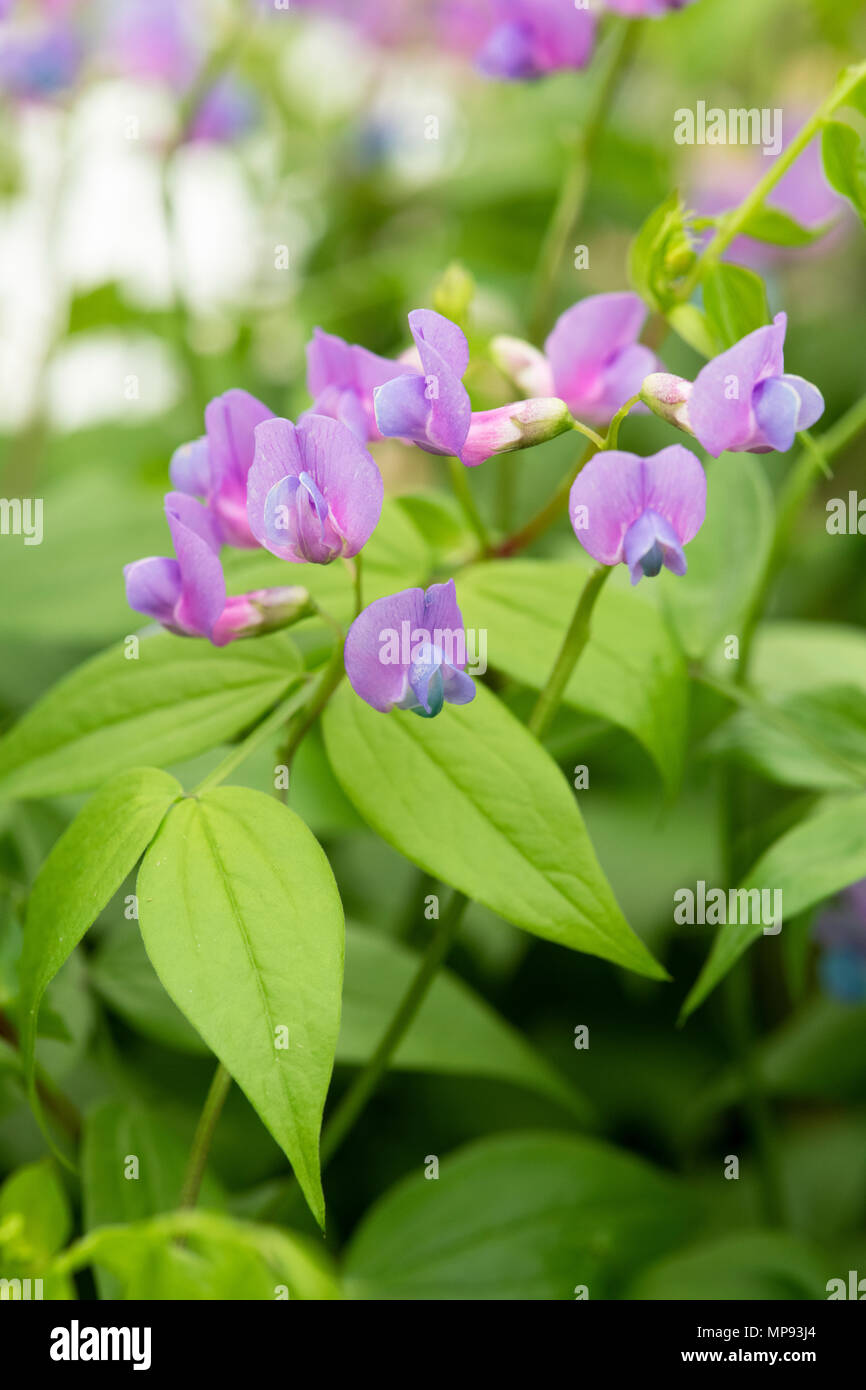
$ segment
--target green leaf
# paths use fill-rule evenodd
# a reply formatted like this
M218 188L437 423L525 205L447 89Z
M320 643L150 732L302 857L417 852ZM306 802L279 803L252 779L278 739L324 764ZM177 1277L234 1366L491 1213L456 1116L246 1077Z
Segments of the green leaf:
M682 1187L647 1164L607 1144L555 1134L529 1133L486 1140L442 1158L438 1180L427 1180L423 1165L386 1195L365 1218L349 1246L345 1268L348 1293L362 1299L574 1300L576 1286L587 1286L589 1299L615 1297L624 1278L684 1239L696 1219L695 1203Z
M167 992L233 1076L291 1162L304 1194L320 1225L325 1220L318 1151L321 1119L331 1073L339 1027L343 958L343 918L339 895L326 857L301 819L268 795L242 788L226 787L184 801L170 814L142 863L138 883L140 927L148 955Z
M756 634L751 670L753 687L769 698L802 691L819 691L829 684L855 686L866 694L866 635L861 628L823 622L776 621L762 623Z
M866 224L866 150L857 131L850 126L839 122L830 122L823 128L822 149L824 171L829 182L834 189L850 200L861 218Z
M674 305L667 313L668 322L681 339L705 357L710 358L716 354L716 342L706 315L692 303Z
M812 244L826 235L832 225L832 221L826 222L816 227L808 227L795 220L791 215L779 208L765 205L756 209L742 226L741 233L761 242L790 247L804 247Z
M683 767L687 721L688 685L686 666L662 616L653 605L630 589L619 589L614 578L600 595L593 618L590 640L564 693L565 704L623 727L643 744L671 789L678 785ZM459 601L466 625L487 633L490 666L539 691L548 677L588 570L578 563L513 560L473 566L460 575Z
M688 573L683 579L665 572L660 581L665 607L684 651L690 660L703 660L727 634L739 632L764 573L773 534L773 496L765 474L751 455L728 455L708 470L707 516L700 532L688 547Z
M161 1213L174 1211L178 1204L188 1159L189 1148L160 1117L139 1107L133 1108L115 1101L102 1104L85 1116L82 1151L81 1174L85 1230L137 1222ZM201 1206L213 1208L224 1205L224 1197L210 1171L206 1171L202 1181ZM101 1299L118 1297L120 1286L115 1276L96 1270Z
M790 786L824 789L859 789L866 786L866 709L862 690L854 686L832 686L820 690L801 692L764 704L757 702L724 723L708 743L710 752L730 756L774 782Z
M855 1006L827 998L815 997L760 1044L756 1052L756 1068L762 1084L771 1095L840 1102L860 1102L866 1099L866 1083L862 1061L866 1047L866 1006Z
M52 1160L44 1159L21 1168L7 1179L0 1190L0 1242L8 1255L14 1246L14 1258L25 1259L30 1263L44 1261L64 1246L71 1232L72 1220L67 1197Z
M105 1003L135 1030L166 1047L194 1055L210 1055L209 1049L169 997L150 963L139 933L134 923L124 921L123 930L115 930L102 940L87 962L89 980Z
M709 326L715 340L716 352L724 351L753 331L769 323L770 317L766 288L760 276L745 267L727 264L714 264L707 269L702 278L704 306Z
M866 794L823 798L809 817L800 822L773 844L761 857L746 877L743 887L782 891L784 918L788 921L866 875ZM696 984L683 1005L682 1018L687 1017L702 1003L753 941L762 935L763 927L759 924L721 926Z
M759 1232L738 1232L674 1254L645 1270L628 1290L627 1298L637 1300L737 1300L812 1300L826 1298L825 1277L819 1258L804 1242L787 1233Z
M124 646L117 646L91 660L56 685L0 742L0 796L23 798L55 795L92 789L120 770L150 762L159 766L183 761L233 738L275 705L302 676L300 657L285 633L218 650L205 643L163 634L141 639L138 659L126 659Z
M72 1226L72 1218L67 1197L52 1160L45 1159L20 1168L9 1177L0 1189L0 1278L7 1280L40 1280L34 1297L52 1300L67 1300L76 1298L74 1286L66 1276L51 1272L52 1257L67 1242Z
M170 806L183 794L176 780L158 769L140 768L118 775L91 799L55 844L33 885L28 908L20 968L21 1006L23 1019L21 1047L34 1107L40 1115L33 1079L33 1069L38 1012L45 989L135 865L154 835Z
M465 706L447 705L435 720L424 721L404 712L381 715L344 687L329 704L324 717L325 742L331 764L347 795L372 828L414 863L520 927L559 944L597 955L656 979L665 975L624 919L597 860L572 792L550 756L489 690L479 684L475 701Z
M286 1298L305 1300L331 1300L341 1296L330 1261L317 1245L293 1233L266 1226L253 1225L201 1210L189 1210L158 1216L147 1221L95 1230L71 1246L56 1262L56 1270L67 1274L94 1264L105 1268L121 1283L125 1300L207 1300L258 1301Z
M552 1066L539 1056L487 1003L450 971L440 971L390 1064L397 1069L485 1077L525 1087L554 1101L586 1122L590 1112L586 1102ZM373 1053L417 969L418 958L399 943L362 929L349 927L341 1030L337 1050L337 1062L362 1065Z

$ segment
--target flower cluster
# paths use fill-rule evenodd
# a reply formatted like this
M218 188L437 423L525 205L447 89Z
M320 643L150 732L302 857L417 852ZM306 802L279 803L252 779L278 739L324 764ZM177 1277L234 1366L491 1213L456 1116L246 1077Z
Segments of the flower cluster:
M394 361L316 329L307 353L310 406L296 422L280 418L244 390L231 390L208 404L203 437L179 448L171 461L166 513L176 557L144 559L126 567L130 605L179 635L207 637L218 646L293 622L312 611L306 590L292 585L228 598L220 557L221 546L261 547L289 563L323 565L357 556L377 528L383 504L383 481L368 446L389 437L473 467L499 454L534 446L573 428L591 436L597 447L570 487L569 516L582 547L602 566L627 565L633 585L666 569L680 576L687 570L684 548L702 528L706 508L706 477L697 456L678 443L645 458L616 448L619 421L632 407L646 407L701 442L708 452L785 450L823 412L823 400L814 385L784 370L785 314L705 365L693 383L663 372L655 354L640 341L647 312L637 295L625 293L589 296L562 314L541 351L517 338L496 338L489 349L503 373L532 395L488 411L475 412L464 379L470 364L469 344L460 326L429 308L409 313L410 348ZM345 640L345 669L356 692L377 710L403 709L430 718L447 703L467 703L475 689L466 671L465 636L453 580L379 599L358 615ZM395 655L384 639L387 632L409 633ZM608 432L598 436L588 422Z

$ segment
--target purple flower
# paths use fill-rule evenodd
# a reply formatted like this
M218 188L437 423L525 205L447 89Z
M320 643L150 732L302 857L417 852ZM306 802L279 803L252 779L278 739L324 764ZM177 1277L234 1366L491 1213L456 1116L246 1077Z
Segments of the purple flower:
M465 335L458 326L432 310L416 310L409 314L409 323L422 369L398 376L374 390L374 408L377 427L383 437L405 438L431 453L460 457L469 432L472 410L469 396L461 380L469 364L469 349Z
M845 1003L860 1003L866 1000L866 880L860 880L845 890L835 905L825 910L816 921L812 935L822 948L819 963L819 976L825 992L833 998Z
M205 411L206 436L176 450L170 465L170 480L179 492L204 499L214 519L222 542L242 548L256 547L258 543L251 531L247 517L247 480L255 452L255 427L264 421L272 418L272 411L245 390L232 389L211 401Z
M236 639L261 635L292 623L312 610L308 590L293 586L254 591L228 599L219 553L220 535L212 515L200 502L182 493L169 493L164 502L176 558L151 557L128 564L124 569L128 603L134 610L152 618L177 635L206 637L219 648Z
M192 142L225 143L243 134L254 124L259 108L251 90L230 76L216 83L207 91L195 112L185 138Z
M723 451L764 453L774 450L784 452L791 448L798 431L807 429L823 415L824 403L820 391L807 380L784 372L784 343L788 316L780 312L772 325L755 330L709 363L700 371L688 399L687 408L691 430L710 454L717 458Z
M373 402L374 391L397 376L413 373L414 368L382 358L358 345L350 345L340 338L315 328L313 338L307 347L307 386L314 403L308 414L324 415L342 422L364 443L383 438L376 424Z
M288 420L275 418L264 421L255 429L255 456L249 473L247 510L250 528L257 541L276 556L293 562L327 564L339 556L352 557L359 552L377 526L383 502L383 482L377 466L368 452L344 423L321 416L310 415L296 425Z
M657 368L657 359L651 350L638 342L648 311L638 295L626 292L595 295L577 302L559 318L545 344L545 355L521 340L504 337L493 340L494 356L503 370L525 390L538 394L563 398L576 418L591 424L606 424L625 402L639 392L643 379Z
M185 636L204 636L215 642L214 631L226 604L226 587L219 556L220 536L213 516L201 503L183 493L173 492L166 496L165 509L176 558L147 558L128 564L124 570L128 603L133 609L154 619L172 632Z
M573 0L451 0L445 6L443 16L445 39L451 46L472 53L477 67L485 76L507 80L523 80L537 78L559 70L584 68L592 55L596 20L590 10L575 7Z
M193 80L198 62L198 48L194 27L184 6L173 0L126 0L112 7L104 46L114 66L127 76L135 78L161 79L176 87L184 87Z
M461 380L469 364L469 348L462 329L433 310L418 310L408 315L420 370L410 366L400 375L373 390L375 421L381 436L405 439L431 453L457 457L467 466L477 466L493 455L542 443L570 428L573 422L564 401L550 396L515 402L491 411L472 413L470 398Z
M462 616L456 602L454 579L442 584L434 584L426 591L415 587L371 603L350 627L345 644L345 669L355 693L377 710L387 712L394 708L408 710L427 719L439 714L444 703L467 704L475 697L475 684L466 673L466 641Z
M0 91L22 100L38 101L50 98L73 85L82 61L81 43L68 25L58 22L49 27L4 35L0 43Z
M583 548L604 566L626 562L634 585L644 576L655 577L663 566L681 576L687 569L683 548L697 534L704 520L706 507L706 477L697 457L681 445L672 445L647 458L616 450L597 453L582 469L571 489L569 508L572 525Z

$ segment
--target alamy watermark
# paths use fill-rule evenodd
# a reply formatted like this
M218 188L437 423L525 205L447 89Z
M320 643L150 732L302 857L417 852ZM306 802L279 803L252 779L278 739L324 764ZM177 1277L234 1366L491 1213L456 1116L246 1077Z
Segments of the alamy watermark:
M23 536L25 545L32 546L41 544L43 539L43 498L0 498L0 536Z
M428 659L431 647L440 655L443 663L448 666L465 670L469 675L483 675L487 670L487 629L434 629L414 628L410 620L403 620L399 629L383 628L379 633L379 659L381 664L407 666Z
M783 141L783 110L779 108L708 108L705 101L699 100L694 108L678 108L674 114L674 141L681 145L760 145L765 156L776 156L781 152Z
M764 935L778 935L783 925L782 889L725 889L708 887L705 881L699 879L695 889L681 888L674 891L674 922L679 925L761 925Z

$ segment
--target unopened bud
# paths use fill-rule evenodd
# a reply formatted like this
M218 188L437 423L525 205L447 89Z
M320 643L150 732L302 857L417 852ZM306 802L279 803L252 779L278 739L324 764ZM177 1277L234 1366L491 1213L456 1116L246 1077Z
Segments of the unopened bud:
M676 375L665 373L653 373L644 379L640 392L640 399L654 414L690 434L694 434L689 418L688 403L693 387L692 383Z
M286 586L254 591L227 599L225 607L215 626L213 638L215 645L222 646L233 640L263 635L288 626L313 613L314 609L308 590L299 586Z
M473 413L468 436L462 452L463 462L468 466L476 466L493 455L530 447L550 440L572 428L573 418L565 402L555 397L545 397L520 401L490 411Z

